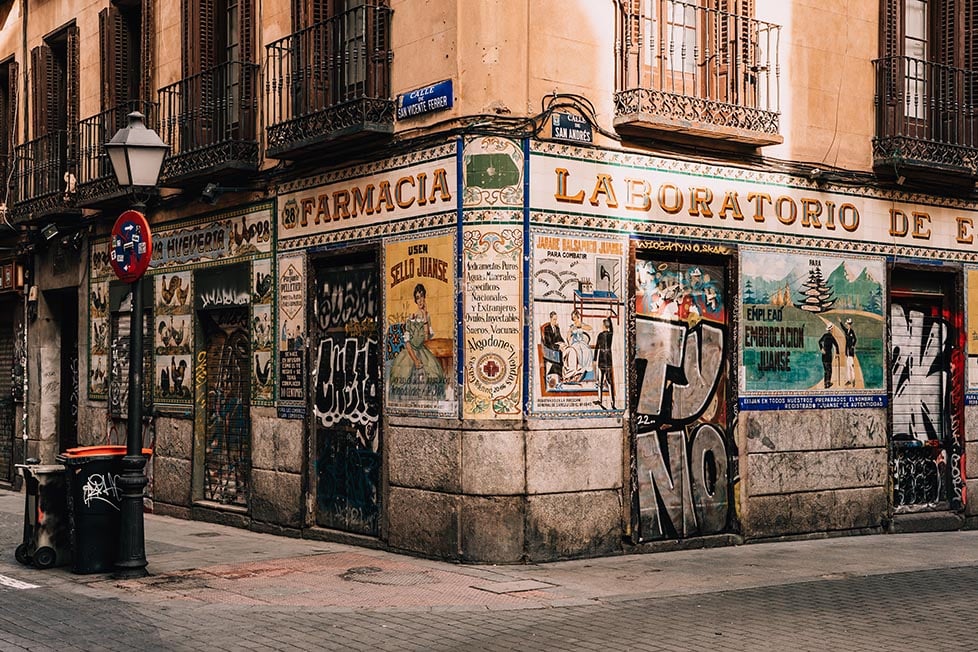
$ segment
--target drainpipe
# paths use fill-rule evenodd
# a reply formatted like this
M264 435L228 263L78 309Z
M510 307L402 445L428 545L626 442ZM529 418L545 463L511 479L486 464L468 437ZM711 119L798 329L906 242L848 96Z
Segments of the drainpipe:
M22 351L21 361L23 369L22 392L22 420L23 460L25 464L28 457L28 443L29 439L28 426L28 414L29 410L28 393L28 377L29 373L28 354L29 305L30 286L25 286L24 291L23 320Z

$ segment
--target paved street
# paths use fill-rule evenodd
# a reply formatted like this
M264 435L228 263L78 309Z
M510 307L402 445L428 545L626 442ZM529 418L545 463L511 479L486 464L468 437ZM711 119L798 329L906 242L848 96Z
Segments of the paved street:
M826 539L520 566L461 566L342 545L267 536L231 528L148 515L146 522L150 578L120 582L103 575L74 575L66 568L39 571L16 564L12 551L21 536L23 496L0 491L0 650L237 650L244 649L319 650L609 650L977 650L975 618L978 601L978 531Z

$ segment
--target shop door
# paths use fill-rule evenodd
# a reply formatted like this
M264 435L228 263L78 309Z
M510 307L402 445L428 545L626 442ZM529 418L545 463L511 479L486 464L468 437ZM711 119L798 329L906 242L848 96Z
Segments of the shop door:
M48 292L49 301L58 320L60 335L60 372L58 428L59 451L64 451L78 445L78 432L79 383L78 368L79 363L78 344L78 289L72 288Z
M338 262L334 259L316 263L314 274L312 322L313 405L316 497L317 501L316 522L321 526L375 536L379 534L381 501L380 372L378 325L380 301L379 279L375 256L369 255Z
M204 467L204 499L232 505L247 506L250 487L251 453L250 410L250 347L247 306L200 311L200 318L207 353L206 374L206 401Z
M665 258L653 252L636 253L635 284L635 325L632 388L634 446L633 450L635 527L640 541L694 537L734 530L734 489L738 467L730 404L728 278L723 261L688 261Z
M12 374L3 370L13 369L14 363L15 339L16 335L14 325L11 321L0 321L0 482L13 482L15 439L14 414L14 401L12 389Z
M895 277L891 301L891 411L890 450L894 508L899 512L949 508L953 497L952 470L959 461L953 458L954 439L951 434L950 417L951 350L954 334L951 325L943 315L943 296L935 294L930 295L900 291Z

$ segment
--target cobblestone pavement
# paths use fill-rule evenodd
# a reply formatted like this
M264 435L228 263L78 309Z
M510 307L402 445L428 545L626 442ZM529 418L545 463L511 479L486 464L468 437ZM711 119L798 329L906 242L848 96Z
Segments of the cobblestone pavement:
M978 598L978 531L845 538L767 544L523 566L462 566L344 545L281 538L197 522L147 516L147 551L153 576L120 582L106 575L75 575L65 568L38 571L15 563L12 548L21 539L23 497L0 490L0 651L15 650L457 650L857 650L978 650L975 621Z
M331 609L202 604L181 601L155 604L41 588L0 592L0 650L238 650L242 649L309 650L520 650L528 648L554 650L894 650L960 650L977 648L975 621L978 567L817 581L724 592L658 598L603 600L584 605L511 610L398 609Z

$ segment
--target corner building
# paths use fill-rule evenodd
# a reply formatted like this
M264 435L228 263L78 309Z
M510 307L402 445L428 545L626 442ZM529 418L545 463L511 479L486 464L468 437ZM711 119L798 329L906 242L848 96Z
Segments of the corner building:
M7 199L15 259L28 280L12 287L11 336L27 342L23 430L0 431L0 450L49 460L71 444L124 443L127 404L130 288L112 275L106 249L112 222L131 202L115 185L102 146L137 108L171 148L147 214L153 229L153 263L145 278L144 444L153 448L147 504L157 513L474 562L538 561L785 537L970 527L977 511L969 492L977 436L968 428L978 396L978 336L967 329L978 308L976 69L975 0L883 0L840 9L769 0L241 1L35 3L12 1L0 32L0 83L6 70Z

